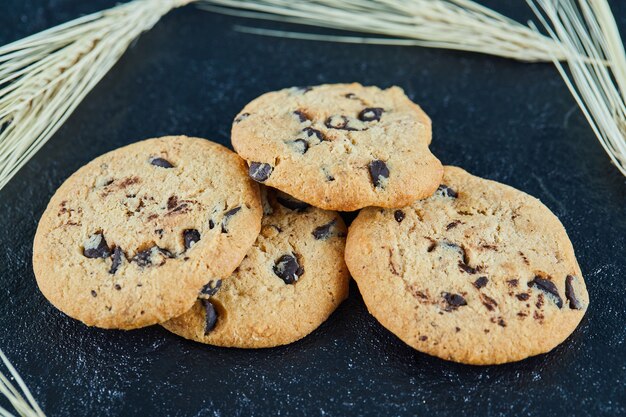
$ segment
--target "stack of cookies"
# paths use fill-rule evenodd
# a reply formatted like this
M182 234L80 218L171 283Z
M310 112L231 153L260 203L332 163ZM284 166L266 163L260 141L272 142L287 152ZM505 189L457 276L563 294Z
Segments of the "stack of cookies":
M40 291L61 311L87 324L104 328L133 329L158 323L179 336L213 345L246 348L270 347L294 342L316 329L346 297L351 273L370 312L384 326L413 348L448 360L473 364L493 364L518 360L551 350L576 328L590 301L573 249L562 224L539 200L505 185L473 176L459 168L444 166L430 153L431 121L397 86L384 90L352 83L287 89L263 95L247 105L234 120L231 140L236 153L207 140L180 136L147 140L107 153L78 170L56 191L43 215L35 237L33 263ZM352 211L362 209L348 231L337 211Z

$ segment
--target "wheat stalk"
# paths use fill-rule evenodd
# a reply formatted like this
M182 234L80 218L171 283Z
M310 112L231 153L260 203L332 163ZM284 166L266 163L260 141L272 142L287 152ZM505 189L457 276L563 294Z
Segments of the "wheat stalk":
M4 374L0 371L0 393L6 397L19 415L25 417L45 417L45 415L26 386L24 382L3 352L0 349L0 358L20 389L16 388ZM14 417L14 415L4 408L0 406L0 417Z
M569 74L558 60L558 56L553 56L553 60L559 72L603 147L622 174L626 176L626 106L624 102L626 91L626 56L619 32L611 10L606 0L581 0L577 2L573 0L527 0L536 15L551 37L565 48L576 53L568 55L567 61ZM583 54L592 60L584 60L578 57ZM599 61L606 61L609 65L599 65Z
M82 17L4 46L0 48L0 190L10 179L59 128L84 98L118 60L132 41L155 24L166 13L173 8L189 3L190 0L136 0L129 3Z
M550 61L553 55L565 60L565 52L556 42L505 16L469 0L318 0L304 1L282 0L196 0L201 9L237 16L286 22L388 36L384 38L326 35L237 27L241 31L262 35L339 42L416 46L451 49L484 53L528 62Z

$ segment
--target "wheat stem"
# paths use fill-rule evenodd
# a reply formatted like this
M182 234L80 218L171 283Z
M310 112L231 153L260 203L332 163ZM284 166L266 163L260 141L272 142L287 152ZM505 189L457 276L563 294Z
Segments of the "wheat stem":
M388 36L382 38L308 34L250 28L244 31L264 35L339 42L402 45L412 45L480 52L525 61L550 61L553 55L565 60L565 51L552 40L527 27L472 1L466 0L322 0L301 1L281 0L197 0L199 7L210 11L243 17L301 24Z
M623 44L612 13L606 0L563 0L556 2L552 0L526 0L551 37L565 48L574 52L567 57L568 72L554 55L553 61L568 88L604 149L622 174L626 176L626 105L623 98L626 93L626 57ZM585 55L593 59L590 61L582 60L576 54ZM600 65L597 61L606 61L610 65Z
M20 416L27 417L45 417L45 415L37 403L24 382L3 352L0 349L0 358L14 380L17 384L16 388L9 379L0 371L0 394L4 395L9 401L11 405ZM14 417L14 415L4 408L0 406L0 417Z

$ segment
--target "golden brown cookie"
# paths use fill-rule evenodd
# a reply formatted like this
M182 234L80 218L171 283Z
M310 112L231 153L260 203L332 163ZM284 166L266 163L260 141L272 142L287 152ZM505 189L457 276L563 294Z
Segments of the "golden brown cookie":
M97 158L78 170L57 190L41 218L34 242L33 265L38 284L45 297L61 311L89 325L107 328L131 329L158 323L179 315L190 309L207 277L227 277L237 267L258 235L262 213L258 186L248 178L244 161L227 149L208 140L178 136L146 140L112 151Z
M241 264L231 276L223 280L213 280L205 286L198 301L190 311L179 317L162 324L167 329L188 339L219 346L247 348L263 348L287 344L300 339L316 329L337 307L347 297L349 276L343 257L346 227L337 213L317 209L280 193L267 204L261 234Z
M247 105L234 120L232 131L233 148L249 163L249 174L255 180L279 189L303 201L323 209L349 211L368 206L401 207L432 194L440 183L443 167L428 149L431 139L431 122L427 115L396 86L383 90L354 83L327 85L305 88L292 88L264 94Z
M444 359L471 364L495 364L519 360L552 350L572 333L584 315L589 303L586 287L571 244L561 223L540 201L509 186L476 177L456 167L445 167L443 183L432 197L400 209L366 208L351 225L346 248L346 261L369 310L381 324L415 349Z

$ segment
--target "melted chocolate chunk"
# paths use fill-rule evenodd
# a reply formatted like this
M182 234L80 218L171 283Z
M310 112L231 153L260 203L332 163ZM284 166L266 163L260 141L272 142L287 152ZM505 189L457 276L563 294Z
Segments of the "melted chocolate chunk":
M389 177L389 170L385 162L381 160L373 160L368 164L368 168L370 173L371 179L375 187L378 187L382 185L381 180Z
M186 249L190 249L194 243L199 242L201 237L199 231L195 229L187 229L183 231L184 244L185 248Z
M254 180L258 182L263 182L267 180L270 176L274 168L269 164L266 163L252 162L249 167L249 176Z
M288 197L277 195L276 198L277 202L284 207L296 211L303 211L310 207L310 205L306 203L296 199L292 197Z
M83 249L83 255L88 258L105 258L110 257L111 253L103 234L101 232L95 234L91 236Z
M119 268L121 264L124 254L122 250L119 246L116 246L113 251L112 258L112 263L111 267L109 271L110 274L115 274Z
M533 280L528 282L528 286L531 287L535 286L542 291L552 296L553 299L558 308L562 308L563 304L562 299L559 294L558 290L553 282L547 279L543 278L539 276L535 276Z
M458 294L444 292L442 295L444 299L447 303L450 308L455 309L461 306L463 306L467 305L467 303L464 297Z
M481 277L480 277L473 282L474 287L478 289L480 289L486 286L488 282L489 281L487 277L483 276Z
M520 294L516 294L516 298L521 301L527 301L530 297L531 296L527 293L518 293Z
M248 113L243 113L239 115L234 119L234 123L239 123L251 115Z
M438 187L438 188L436 192L437 195L444 197L456 198L458 197L458 193L454 190L443 184Z
M151 159L150 163L155 166L165 168L173 168L173 165L168 161L162 158L157 158L159 157Z
M332 233L332 227L336 224L336 220L334 219L328 223L318 227L313 230L312 234L316 240L322 240L328 238Z
M570 308L571 309L579 310L583 308L582 304L577 298L574 291L573 284L574 277L571 275L567 275L565 283L565 291L566 299L568 300Z
M296 110L295 112L294 110L294 115L296 115L301 123L303 123L309 120L310 120L308 116L304 112L300 110Z
M320 131L316 129L309 127L305 127L302 131L307 134L307 138L308 136L309 138L313 136L317 137L320 142L326 140L326 138L324 134Z
M361 111L358 116L359 120L366 122L375 121L379 121L385 109L377 107L372 107L374 108L366 108Z
M295 283L304 272L304 270L300 265L295 254L285 254L280 257L275 263L273 270L275 274L279 277L287 284L291 284Z
M205 323L204 336L208 335L214 328L216 324L218 317L217 312L215 308L211 302L207 299L202 299L201 301L204 307L205 311Z
M221 287L222 283L221 279L218 280L214 282L213 280L212 280L207 283L201 290L201 295L209 296L214 296L218 291Z
M221 232L224 233L228 233L228 231L227 226L229 222L231 217L233 216L241 210L241 206L238 206L234 208L227 211L224 215L224 217L222 223Z
M401 210L396 210L394 213L394 219L399 223L400 223L404 220L405 216L405 213Z
M327 118L325 122L325 126L331 129L354 131L359 130L349 126L349 120L346 116L340 115L334 115Z

